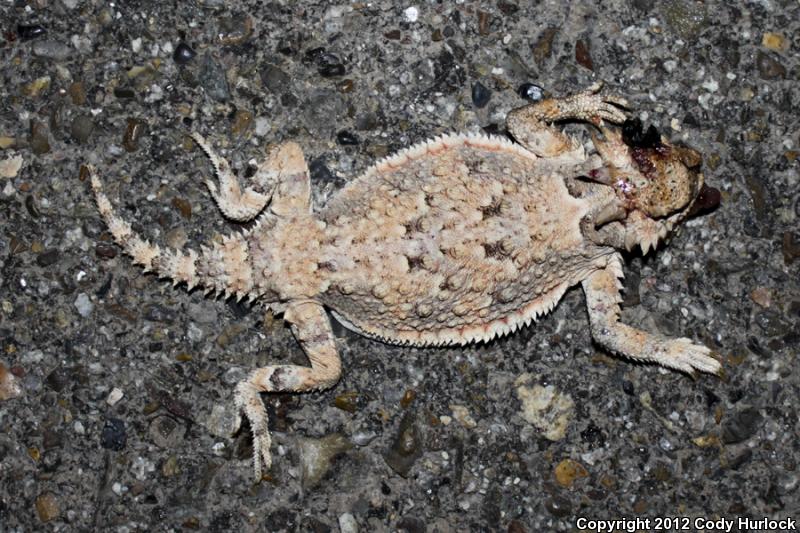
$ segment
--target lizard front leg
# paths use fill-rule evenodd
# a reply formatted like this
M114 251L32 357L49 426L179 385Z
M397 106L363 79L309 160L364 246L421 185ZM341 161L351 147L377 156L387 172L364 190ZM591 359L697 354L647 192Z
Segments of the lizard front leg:
M720 362L711 355L711 351L705 346L693 344L690 340L685 338L673 339L654 334L647 333L619 322L621 284L618 279L622 276L621 258L616 254L605 269L595 272L582 282L586 296L592 335L595 341L607 350L636 360L654 362L666 367L682 371L694 375L699 371L721 375L722 369Z
M259 393L264 392L302 392L325 389L332 386L338 381L341 374L341 363L335 345L330 323L322 305L315 301L305 300L291 303L284 314L284 319L291 324L292 331L310 361L311 367L291 365L277 365L260 368L252 372L249 377L237 385L235 395L235 403L247 416L253 433L254 445L254 468L256 479L260 480L262 476L262 467L267 469L271 466L270 439L267 414Z
M584 91L573 95L557 98L548 98L511 111L506 120L508 130L515 139L527 149L542 157L555 157L577 148L567 135L552 126L553 122L564 120L574 120L598 124L603 120L613 123L623 123L627 118L621 108L626 108L630 105L625 99L612 95L599 95L602 82L597 82Z
M269 151L265 160L258 164L257 171L253 176L251 185L242 190L227 160L216 153L209 143L198 132L192 132L192 137L197 144L210 159L217 176L218 184L211 180L205 182L212 196L225 216L239 222L247 222L259 214L273 195L275 188L283 183L300 182L309 182L309 172L300 148L296 143L288 142L273 146Z

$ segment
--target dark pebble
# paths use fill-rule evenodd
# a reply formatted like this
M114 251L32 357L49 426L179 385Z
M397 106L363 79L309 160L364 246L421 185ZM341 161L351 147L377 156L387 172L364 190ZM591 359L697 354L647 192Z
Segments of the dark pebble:
M500 1L497 5L498 9L500 10L503 15L510 16L515 14L520 8L516 5L508 2Z
M94 122L91 116L87 114L82 114L76 116L72 121L70 128L71 135L77 142L82 144L87 141L93 130L94 126Z
M124 134L122 144L126 151L133 152L137 150L139 141L145 130L145 124L143 121L136 119L128 119L126 130Z
M182 65L186 64L192 60L196 56L196 52L189 46L184 42L180 42L175 49L173 53L173 59L177 64Z
M227 101L230 97L230 92L224 69L214 59L209 53L204 56L199 76L202 85L209 97L219 102Z
M406 477L416 461L422 454L422 441L416 423L415 418L412 412L407 412L403 417L401 421L395 438L391 446L384 455L385 462L400 476Z
M472 87L471 93L471 97L474 105L478 108L482 108L486 106L491 98L492 92L480 82L475 82Z
M426 525L424 521L416 517L405 516L399 520L396 525L396 529L398 532L411 533L427 533Z
M360 141L358 137L352 133L343 129L342 131L338 132L336 137L338 144L343 145L357 145Z
M261 67L260 75L263 85L272 92L276 94L282 94L287 93L290 89L290 78L288 74L278 67L271 64L266 64Z
M544 98L544 89L536 84L530 83L524 83L518 87L517 94L521 97L531 102L538 102Z
M570 501L556 494L553 495L545 501L545 507L550 514L557 517L564 517L570 515L572 511Z
M309 63L313 63L318 61L319 57L326 53L324 47L316 47L305 51L303 61Z
M575 48L575 57L577 62L582 66L590 70L593 70L593 62L591 56L589 47L587 43L583 40L577 40Z
M784 263L788 265L792 264L800 255L800 237L788 231L783 233L782 246L782 250L784 258Z
M49 450L56 448L59 448L63 445L64 437L62 432L51 428L43 430L43 436L42 445L44 449Z
M512 520L508 525L507 529L507 533L527 533L527 531L523 524L517 520Z
M332 77L341 76L345 74L345 68L343 64L339 63L334 63L330 64L326 64L318 66L318 71L321 76L326 77Z
M17 25L17 33L21 40L24 41L30 40L41 36L46 34L46 29L39 25Z
M750 449L745 449L740 453L729 460L727 467L732 470L738 470L752 459L753 453Z
M660 136L656 128L651 124L645 132L643 126L639 118L634 118L625 120L622 126L622 139L625 144L632 147L641 148L654 148L660 145Z
M633 395L635 391L634 384L629 380L623 380L622 385L623 392L628 395L631 396Z
M536 41L532 51L534 59L538 65L542 65L552 54L554 38L558 32L558 28L551 27L544 30Z
M101 447L115 451L120 451L125 448L127 438L125 424L123 420L116 418L110 418L106 420L101 433Z
M96 255L101 258L106 259L113 259L117 254L117 248L113 244L101 242L96 245L95 250Z
M787 326L783 321L780 313L770 310L765 310L756 314L755 319L756 324L760 327L764 334L764 336L773 337L785 334Z
M52 249L44 252L38 255L36 259L37 264L41 267L47 267L52 265L56 263L60 258L60 252L56 249Z
M327 524L316 518L312 517L304 517L301 523L300 531L312 533L330 533L334 530Z
M380 126L380 122L379 118L376 113L372 112L366 112L356 117L355 125L357 130L362 131L368 131L376 129Z
M286 508L282 508L274 511L267 515L266 518L265 524L269 524L269 528L276 531L280 530L287 531L295 531L297 524L298 514L291 510Z
M29 194L25 199L25 203L26 209L33 219L38 219L41 215L34 196Z
M705 184L703 184L694 203L690 209L689 216L693 216L700 213L704 213L715 209L721 202L721 194L719 190L713 187L710 187Z
M107 295L111 288L113 279L113 275L109 274L106 280L101 287L97 290L95 294L99 299L103 299Z
M762 421L762 417L757 409L752 407L748 407L726 418L722 425L721 437L724 444L730 444L738 443L743 441L754 435L761 425Z
M63 367L58 367L49 373L45 379L44 382L48 387L56 392L60 392L66 388L72 381L73 368Z
M756 64L760 77L765 80L770 80L780 78L786 78L787 72L785 67L776 59L773 56L762 51L757 52Z
M400 39L402 35L399 29L394 29L384 33L384 37L387 39L392 40L398 40Z
M157 304L153 304L147 308L144 315L144 319L151 322L172 323L174 314L172 310Z
M132 99L136 97L136 92L132 88L128 87L115 87L113 92L115 97L121 99Z
M30 125L30 130L29 143L32 151L37 155L41 155L49 152L51 148L49 144L48 133L47 127L43 123L33 120Z

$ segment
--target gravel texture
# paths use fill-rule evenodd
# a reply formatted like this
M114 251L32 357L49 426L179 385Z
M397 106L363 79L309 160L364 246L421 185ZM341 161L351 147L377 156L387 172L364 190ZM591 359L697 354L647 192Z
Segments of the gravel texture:
M800 190L798 177L800 6L796 1L716 2L632 0L589 3L506 0L487 2L109 2L70 0L8 0L0 9L0 531L510 531L573 531L579 517L797 518L800 507L796 357L800 343ZM723 192L719 209L689 222L657 254L628 256L624 319L632 325L705 343L724 355L727 379L697 378L616 359L592 346L582 292L572 289L551 315L522 332L489 344L455 349L413 349L388 346L336 329L345 372L336 388L322 393L266 397L274 425L274 467L262 483L253 484L248 432L233 435L232 387L248 370L272 361L302 363L304 357L282 321L249 307L175 289L134 267L110 240L97 214L82 165L96 164L119 211L156 242L195 246L236 229L222 218L201 183L211 167L186 135L192 128L204 133L244 175L268 142L295 138L307 151L317 206L376 159L437 133L501 128L506 111L524 103L516 89L531 82L554 94L574 92L599 79L634 103L639 118L704 153L707 181Z

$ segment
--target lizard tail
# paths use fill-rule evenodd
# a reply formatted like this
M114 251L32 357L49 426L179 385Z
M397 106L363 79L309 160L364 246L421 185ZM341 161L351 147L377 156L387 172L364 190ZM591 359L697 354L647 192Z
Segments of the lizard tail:
M253 271L250 259L247 235L228 236L208 247L202 246L200 254L193 250L184 251L172 249L164 249L148 241L135 232L129 223L116 214L110 201L103 191L101 182L96 173L94 167L89 166L91 184L100 213L114 239L133 260L135 264L143 265L145 272L155 272L159 277L172 279L174 286L184 281L190 290L198 285L204 287L206 293L223 293L225 297L236 296L237 300L247 297L252 300L259 296L254 290Z
M133 230L130 224L115 213L111 203L103 191L102 184L93 167L89 166L91 184L99 211L116 242L133 258L133 262L143 266L145 272L152 271L163 277L172 279L175 285L184 281L190 290L200 282L197 267L198 255L193 249L185 252L169 249L164 249L144 239Z

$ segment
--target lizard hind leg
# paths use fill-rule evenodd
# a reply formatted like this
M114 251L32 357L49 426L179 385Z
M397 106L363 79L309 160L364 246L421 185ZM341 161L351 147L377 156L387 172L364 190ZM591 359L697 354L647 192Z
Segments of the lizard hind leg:
M271 455L270 451L271 439L269 434L267 413L260 396L260 392L305 392L329 388L337 382L341 374L341 362L336 348L330 323L322 305L314 301L305 300L291 303L284 314L284 319L290 323L293 333L309 359L311 366L283 365L268 366L254 370L248 377L237 385L235 393L235 402L248 419L253 433L254 457L254 471L257 482L262 478L262 469L268 469L271 465Z
M210 193L225 216L239 222L247 222L256 217L271 199L274 212L282 189L296 182L306 182L306 188L310 188L308 168L301 150L296 143L288 142L277 144L269 151L265 160L258 164L256 172L253 176L251 185L242 190L227 160L216 153L209 143L198 132L192 132L192 138L209 158L214 168L218 180L218 184L211 180L205 181ZM310 193L306 192L306 204Z

